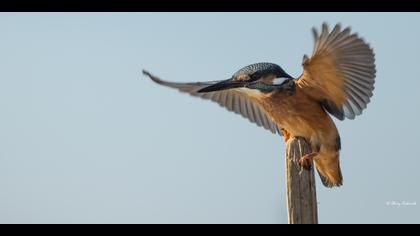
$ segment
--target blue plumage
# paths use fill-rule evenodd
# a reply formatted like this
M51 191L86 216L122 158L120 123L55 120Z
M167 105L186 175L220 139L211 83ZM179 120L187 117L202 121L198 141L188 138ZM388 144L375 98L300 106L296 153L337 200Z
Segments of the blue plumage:
M263 76L272 74L277 76L275 77L293 78L285 72L281 67L273 63L263 62L262 63L258 63L252 64L242 68L235 73L235 74L231 77L236 78L242 75L246 75L250 76L251 80L256 80Z

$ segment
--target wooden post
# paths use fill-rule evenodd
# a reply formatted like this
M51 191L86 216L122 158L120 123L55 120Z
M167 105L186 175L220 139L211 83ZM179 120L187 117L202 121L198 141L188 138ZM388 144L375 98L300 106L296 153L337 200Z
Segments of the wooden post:
M288 224L318 224L317 203L314 170L314 166L309 170L304 169L298 165L298 160L306 154L311 153L311 148L309 143L303 138L298 137L296 138L290 138L286 144L286 177L288 217Z

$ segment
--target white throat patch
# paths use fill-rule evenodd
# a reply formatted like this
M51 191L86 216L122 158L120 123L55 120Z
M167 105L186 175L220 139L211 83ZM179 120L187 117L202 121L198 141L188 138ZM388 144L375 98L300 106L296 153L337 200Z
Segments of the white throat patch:
M276 78L272 80L272 84L275 85L279 85L283 83L286 79L287 78Z

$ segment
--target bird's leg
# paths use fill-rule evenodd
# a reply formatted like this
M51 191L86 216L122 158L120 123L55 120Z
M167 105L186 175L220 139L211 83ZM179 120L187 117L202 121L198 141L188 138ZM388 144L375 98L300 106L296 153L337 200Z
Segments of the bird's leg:
M312 166L313 158L319 153L314 152L312 153L310 153L305 155L300 158L298 162L300 166L307 170L310 170Z
M290 136L291 136L289 132L288 133L285 129L281 129L282 133L283 131L283 136L286 143L290 138Z

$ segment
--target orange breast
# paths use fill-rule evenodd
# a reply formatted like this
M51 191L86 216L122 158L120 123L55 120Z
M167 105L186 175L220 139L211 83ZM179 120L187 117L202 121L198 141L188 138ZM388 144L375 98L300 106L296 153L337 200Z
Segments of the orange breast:
M321 140L327 141L326 139L334 141L336 139L338 132L331 118L321 106L318 102L305 95L297 85L294 95L289 95L285 92L277 92L268 96L261 98L260 103L274 120L278 124L293 136L299 136L307 138L316 143L321 142Z

